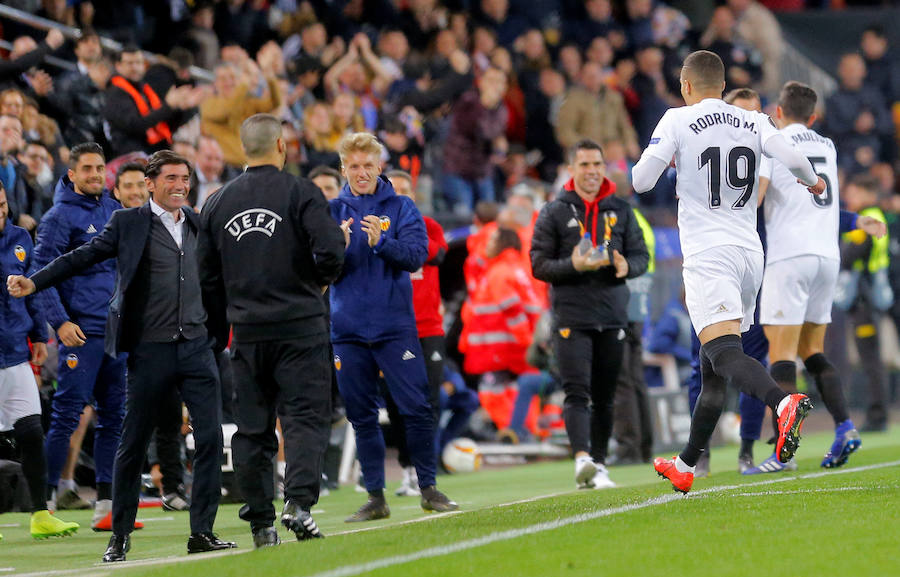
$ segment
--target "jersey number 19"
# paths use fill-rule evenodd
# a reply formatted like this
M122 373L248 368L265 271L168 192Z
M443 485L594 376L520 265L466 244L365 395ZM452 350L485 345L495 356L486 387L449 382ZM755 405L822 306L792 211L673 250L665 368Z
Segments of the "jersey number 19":
M727 183L730 188L741 193L739 197L730 207L734 210L742 209L752 196L757 176L756 172L757 162L756 155L753 150L747 147L739 146L728 151L726 162L726 173ZM721 172L722 156L720 147L709 147L699 155L699 170L709 165L709 205L711 209L718 209L721 205ZM741 168L741 159L745 159Z

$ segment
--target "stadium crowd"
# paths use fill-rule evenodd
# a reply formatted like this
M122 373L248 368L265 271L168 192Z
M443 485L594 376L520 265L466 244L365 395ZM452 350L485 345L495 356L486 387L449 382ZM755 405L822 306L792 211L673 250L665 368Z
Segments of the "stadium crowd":
M521 443L568 429L576 458L576 479L581 487L614 487L604 465L650 462L653 443L645 380L658 385L659 373L641 363L645 353L675 356L680 366L679 380L688 381L693 336L681 292L678 248L656 249L677 221L674 167L646 195L634 196L631 171L667 109L683 105L680 72L684 58L698 48L716 53L725 65L727 90L754 89L765 111L773 110L783 83L780 66L786 47L772 9L793 3L731 0L685 12L663 1L645 0L350 0L338 3L319 0L22 1L15 4L42 17L82 29L74 41L7 19L0 20L0 37L11 45L0 65L0 176L10 223L26 230L35 244L31 273L102 232L89 218L146 203L149 195L141 176L150 155L171 149L192 166L185 205L200 213L218 190L243 173L249 159L240 128L251 115L271 114L281 121L285 173L312 179L329 201L356 187L347 183L342 145L351 134L372 132L381 143L378 161L396 192L412 198L424 221L429 251L410 269L418 333L428 370L430 408L439 421L443 410L453 414L426 450L439 455L481 406L472 428L482 439ZM841 199L849 210L888 221L889 235L882 239L850 234L841 244L847 262L830 338L834 359L846 358L846 323L851 323L868 386L865 430L885 430L892 402L886 367L879 355L883 316L900 328L900 235L900 122L900 65L881 26L872 24L839 61L836 92L820 96L814 128L837 145ZM110 262L93 270L97 285L66 285L36 298L57 337L50 336L51 359L34 371L46 385L74 372L79 362L96 367L74 396L49 393L44 415L50 510L89 507L72 480L85 428L93 429L97 500L93 529L112 530L112 471L125 403L125 361L103 354L106 306L114 290L115 265ZM615 329L585 337L597 357L614 350L615 367L588 366L573 376L573 358L558 359L554 339L571 337L550 310L571 279L542 258L558 257L558 233L538 215L557 211L599 173L592 229L588 225L592 207L563 215L592 235L594 245L610 246L605 270L577 289L595 295L602 324ZM149 462L166 506L178 511L192 506L181 480L182 409L177 399L165 423L160 420ZM427 471L422 496L438 494L419 439L400 457L404 478L397 495L420 495L417 469ZM389 412L407 418L406 431L417 431L426 416L385 382L381 390ZM362 479L371 499L351 520L375 519L388 513L378 478ZM229 423L234 397L229 355L218 353L224 420ZM345 410L337 398L334 420L373 425L352 400ZM629 206L624 234L605 211ZM601 267L565 248L578 272ZM591 371L617 382L604 391L592 390ZM381 247L372 223L355 237ZM88 205L80 191L102 189L100 206ZM349 367L346 339L332 345ZM340 280L330 289L332 306L342 298ZM212 72L212 83L198 81L196 66ZM121 42L121 50L107 51L100 37ZM574 416L594 403L592 422ZM326 449L326 487L335 487ZM850 365L835 361L848 383ZM595 168L580 168L598 150ZM631 301L612 288L628 285ZM364 463L371 475L383 475L374 464ZM285 483L283 451L277 468Z

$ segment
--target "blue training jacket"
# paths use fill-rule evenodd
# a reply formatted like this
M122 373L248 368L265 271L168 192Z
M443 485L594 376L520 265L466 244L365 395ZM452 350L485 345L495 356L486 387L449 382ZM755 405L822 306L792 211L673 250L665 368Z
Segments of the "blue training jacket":
M0 276L2 287L0 291L0 369L8 368L29 361L30 355L27 340L29 336L33 342L47 342L46 322L44 316L33 295L21 299L11 297L6 288L6 279L8 275L26 275L33 256L33 247L31 237L25 229L12 225L11 221L7 220L4 228L0 233Z
M379 177L375 194L354 196L346 184L337 199L330 201L330 212L338 224L352 217L350 244L346 251L342 275L335 282L330 292L332 333L332 342L375 342L402 336L417 338L410 273L419 269L426 262L428 239L423 219L411 198L397 195L387 178ZM361 228L362 219L368 215L377 215L382 221L382 233L378 245L369 248L367 235Z
M64 175L57 184L54 205L43 217L37 231L37 239L31 273L39 270L60 256L89 242L102 231L114 211L123 207L105 191L99 198L76 193L72 181ZM38 302L52 327L57 329L68 320L78 325L86 335L102 336L105 332L108 304L114 290L116 273L116 261L112 259L97 264L61 283L38 293Z

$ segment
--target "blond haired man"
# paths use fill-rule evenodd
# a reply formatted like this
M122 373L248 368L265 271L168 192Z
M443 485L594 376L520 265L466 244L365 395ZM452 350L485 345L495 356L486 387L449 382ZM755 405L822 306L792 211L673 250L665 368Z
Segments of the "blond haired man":
M427 259L428 239L422 217L411 198L397 195L389 181L381 176L382 144L370 133L353 133L344 138L339 147L343 174L346 182L338 197L330 202L331 213L344 232L346 249L344 270L330 292L332 323L331 332L338 385L356 435L358 457L369 499L347 522L366 521L389 517L390 511L384 497L384 468L385 448L378 421L378 400L377 377L380 370L404 420L408 450L418 476L422 508L427 511L450 511L459 507L435 488L436 456L434 445L435 421L429 401L428 380L414 314L410 274L420 269Z

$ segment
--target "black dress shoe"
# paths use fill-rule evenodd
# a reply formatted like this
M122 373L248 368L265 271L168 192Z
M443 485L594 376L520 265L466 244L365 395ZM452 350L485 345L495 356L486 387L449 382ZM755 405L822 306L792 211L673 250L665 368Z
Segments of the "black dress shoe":
M195 533L190 536L187 543L187 551L189 554L223 550L237 547L236 543L221 540L213 533L209 532L207 533Z
M130 536L113 534L109 540L108 547L102 558L102 562L118 562L126 560L126 554L130 549Z
M254 546L257 549L265 547L272 547L280 545L281 541L276 529L273 527L260 527L252 531Z

